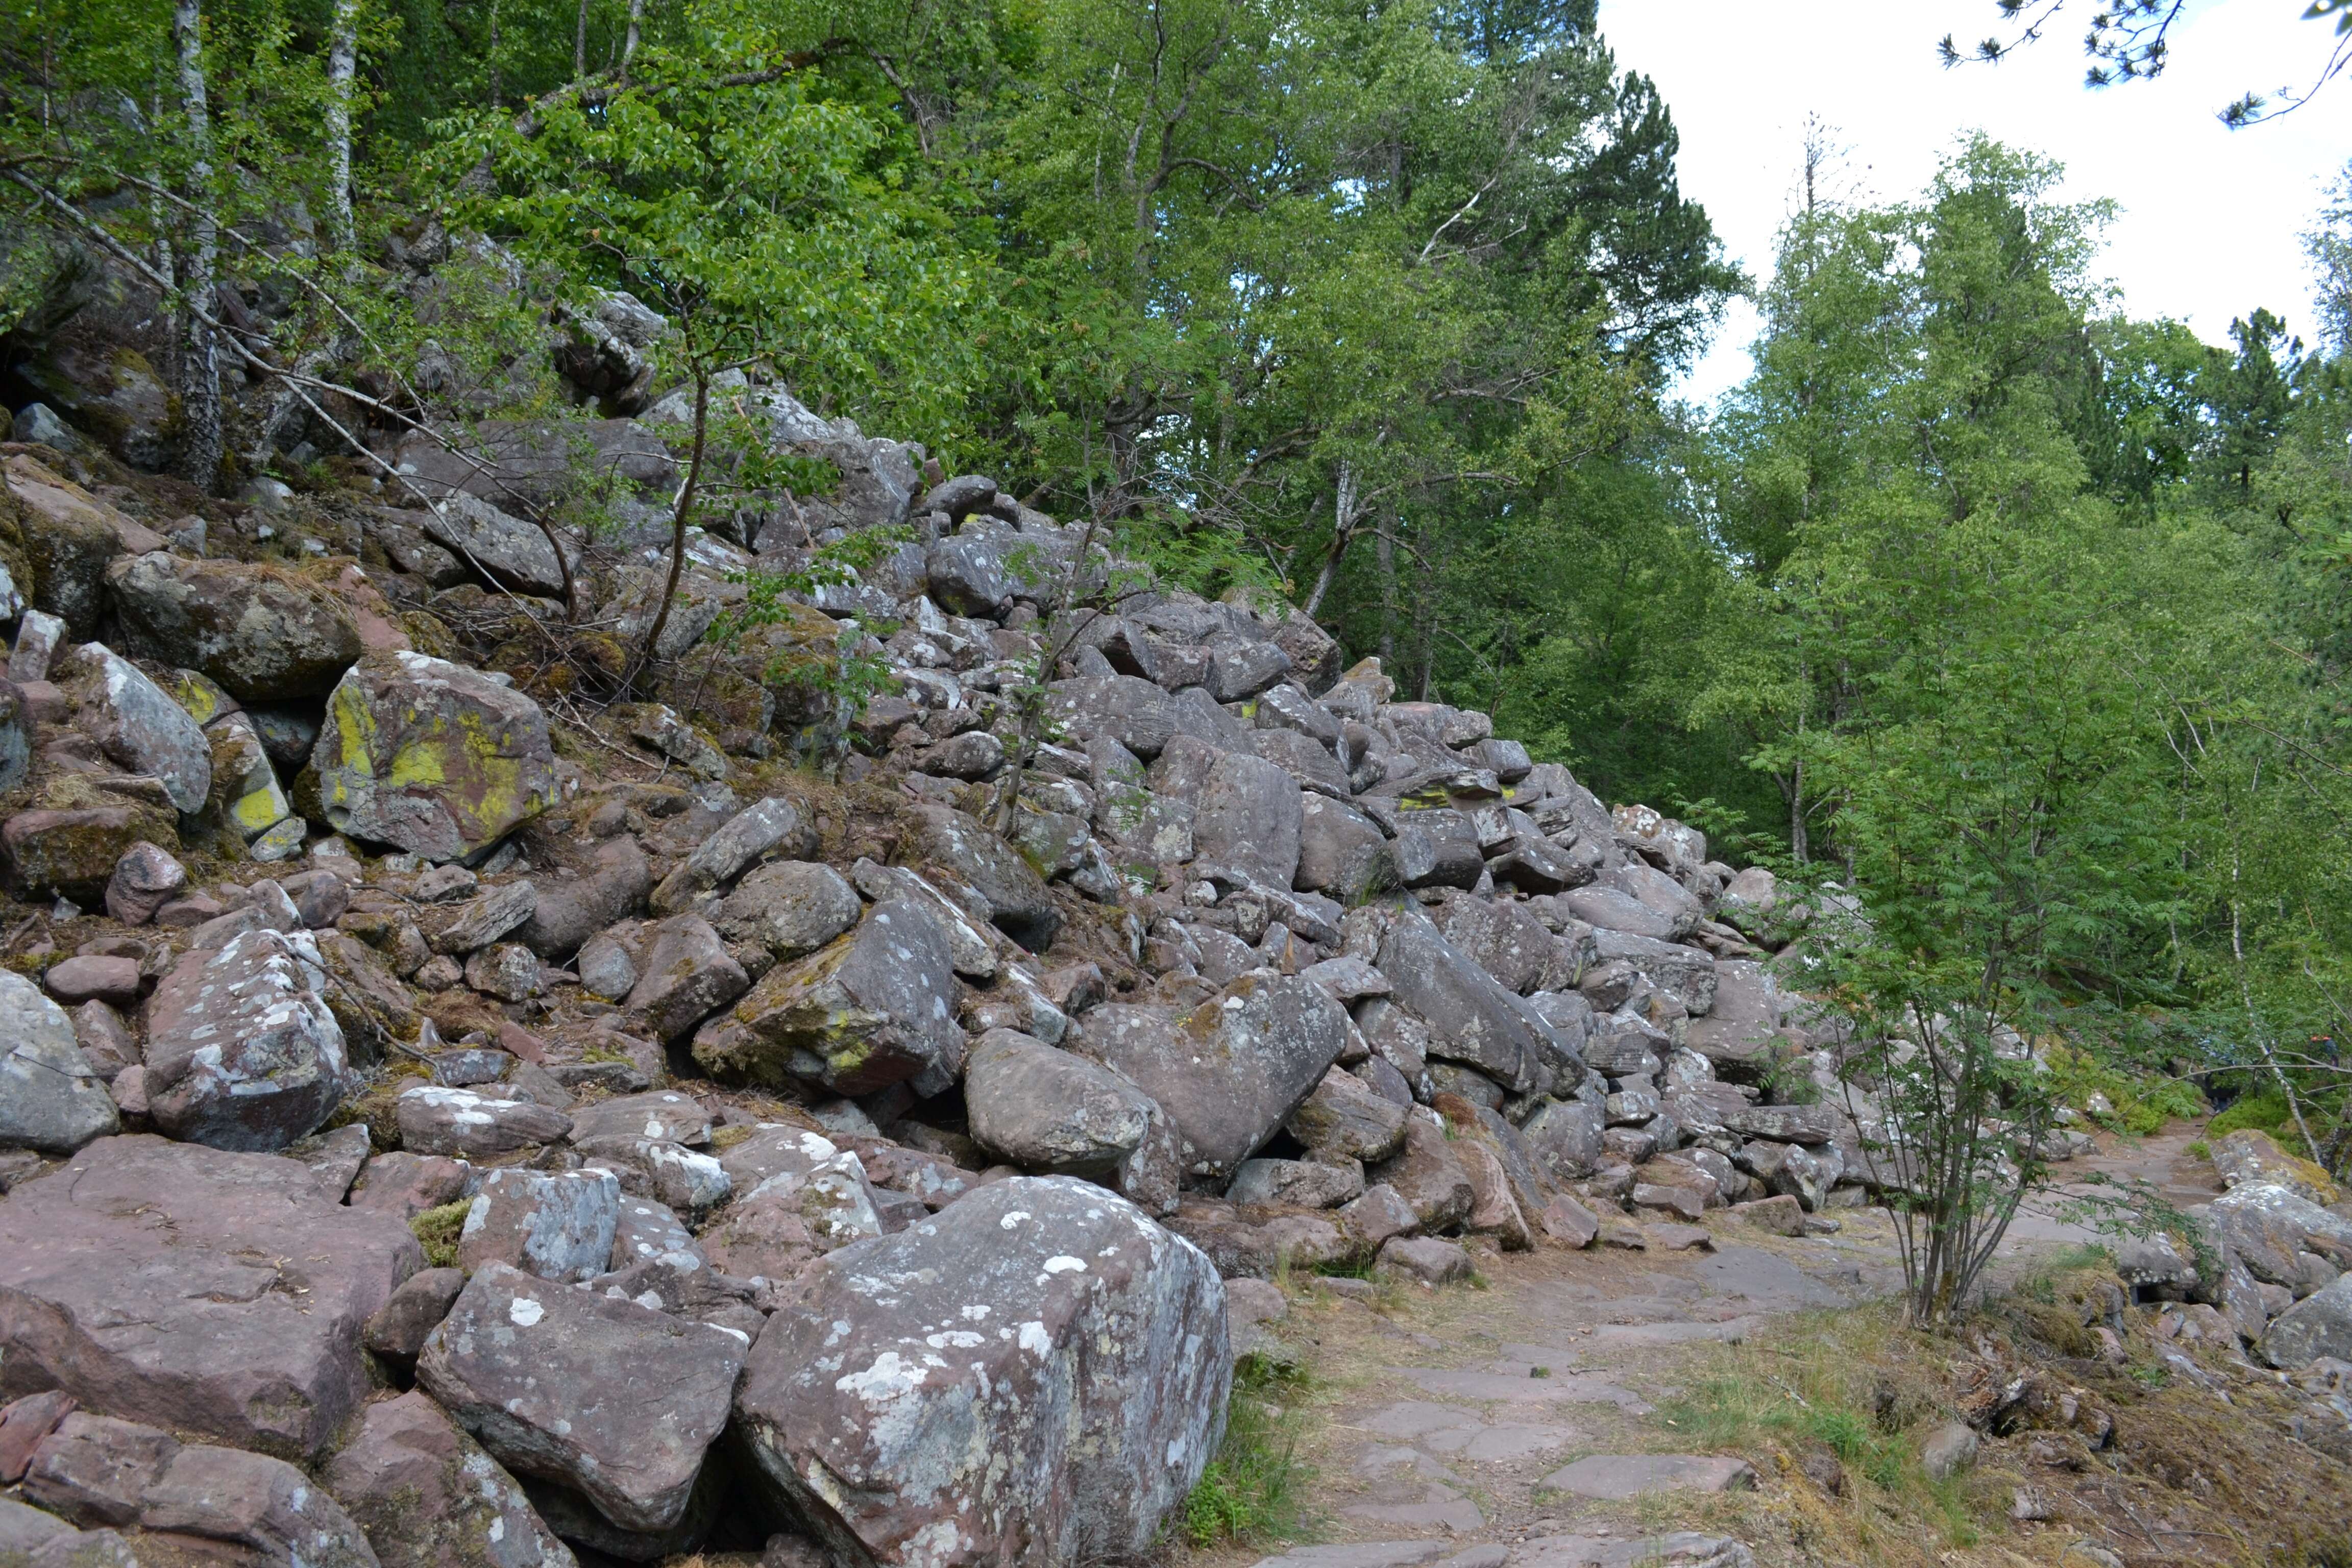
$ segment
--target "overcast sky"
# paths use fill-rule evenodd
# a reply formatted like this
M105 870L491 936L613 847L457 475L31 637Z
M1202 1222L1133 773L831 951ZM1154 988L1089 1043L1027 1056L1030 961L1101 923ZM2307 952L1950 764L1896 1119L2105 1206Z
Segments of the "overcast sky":
M2309 336L2309 276L2297 242L2326 185L2352 157L2352 75L2277 122L2231 132L2214 113L2242 92L2305 80L2323 60L2333 24L2300 20L2306 0L2195 0L2173 35L2173 62L2159 79L2085 91L2080 37L2094 0L2075 0L2047 39L1995 67L1941 68L1933 46L1948 31L1966 42L2000 30L1992 0L1601 0L1601 25L1621 64L1655 79L1682 133L1682 189L1707 207L1728 251L1760 280L1770 274L1775 232L1792 205L1807 114L1819 114L1848 153L1838 176L1847 194L1864 200L1903 198L1919 189L1955 139L1974 129L2054 157L2068 167L2067 200L2108 195L2123 205L2105 260L2131 315L2182 318L2210 342L2224 342L2231 319L2266 305ZM1685 382L1684 395L1708 401L1746 375L1757 317L1743 304L1728 315L1713 350Z

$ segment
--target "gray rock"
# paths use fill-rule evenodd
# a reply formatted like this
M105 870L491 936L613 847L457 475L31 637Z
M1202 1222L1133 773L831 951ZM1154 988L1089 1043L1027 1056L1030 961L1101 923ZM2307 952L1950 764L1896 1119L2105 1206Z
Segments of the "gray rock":
M22 975L0 969L0 1148L27 1148L67 1155L96 1139L117 1131L119 1125L116 1103L80 1047L72 1022L63 1009Z
M1629 933L1660 941L1671 941L1688 932L1689 926L1677 927L1676 919L1654 909L1621 887L1600 884L1570 888L1559 895L1561 906L1576 918L1601 931Z
M472 669L405 650L368 653L346 674L329 699L328 718L312 755L323 811L336 831L395 846L432 860L468 859L486 850L511 828L555 805L560 797L545 716L530 700Z
M623 1192L636 1197L649 1197L676 1211L699 1215L727 1201L732 1191L731 1182L715 1158L670 1142L637 1138L601 1137L579 1141L577 1146L591 1170L615 1173Z
M126 925L142 925L152 920L156 910L181 892L187 881L185 870L167 850L143 840L136 844L119 859L107 886L105 900L109 915Z
M611 937L600 934L590 939L580 947L574 967L583 988L590 996L614 1002L624 998L637 982L636 967L626 948Z
M1469 1173L1454 1151L1444 1131L1428 1113L1416 1111L1406 1118L1403 1147L1396 1155L1367 1169L1367 1181L1390 1187L1410 1205L1421 1229L1433 1232L1456 1227L1469 1219L1476 1196Z
M528 595L559 598L564 588L563 570L554 547L538 528L473 495L455 493L439 500L433 510L419 514L422 531L491 584Z
M739 1430L760 1475L841 1560L942 1567L994 1563L1060 1568L1143 1554L1194 1483L1215 1447L1231 1371L1223 1288L1207 1258L1120 1200L1075 1178L1008 1179L971 1194L909 1230L841 1250L819 1264L753 1350L737 1404Z
M1624 960L1653 984L1682 1004L1694 1018L1707 1014L1714 1006L1717 986L1717 965L1713 955L1704 950L1622 931L1595 927L1594 941L1596 955L1601 961Z
M650 866L637 840L625 834L598 847L592 871L567 879L544 878L538 882L536 905L530 918L509 934L545 959L561 960L574 953L608 927L642 912L654 884ZM634 982L634 975L615 991L600 991L595 994L608 997L622 996Z
M1220 632L1201 645L1208 657L1206 686L1217 702L1247 701L1288 675L1293 666L1289 655L1275 643Z
M857 930L808 958L771 971L735 1007L730 1017L706 1027L694 1042L694 1058L717 1077L769 1083L807 1079L845 1095L865 1095L906 1081L920 1094L936 1094L952 1083L962 1067L965 1037L956 1022L957 986L948 938L939 920L911 900L898 898L874 906Z
M1326 1073L1313 1092L1286 1121L1287 1131L1318 1157L1328 1161L1359 1161L1376 1163L1396 1153L1404 1137L1405 1111L1344 1068L1334 1068Z
M964 1094L971 1135L987 1152L1031 1172L1099 1176L1115 1171L1142 1144L1154 1107L1139 1089L1101 1066L1012 1030L997 1029L983 1035L972 1047L966 1059Z
M1554 1032L1482 968L1454 947L1424 915L1409 908L1399 912L1379 950L1378 966L1394 986L1392 1000L1428 1026L1430 1054L1472 1066L1517 1094L1543 1094L1563 1080L1572 1081L1581 1065Z
M545 1280L582 1282L607 1271L621 1201L619 1183L610 1172L589 1170L551 1172L504 1169L490 1172L472 1202L458 1239L458 1260L467 1272L477 1272L492 1263L503 1263Z
M189 713L135 666L101 644L89 643L72 650L63 662L59 682L79 702L77 720L110 760L130 772L159 780L174 808L189 814L202 809L210 795L213 757L208 741Z
M461 957L499 941L529 921L537 908L538 895L534 882L520 880L478 893L440 919L428 929L428 942L434 952Z
M751 1186L701 1238L711 1265L731 1275L789 1281L825 1253L886 1234L878 1200L857 1153L841 1149L819 1158L793 1160L782 1150L772 1151L781 1168Z
M1112 739L1146 763L1157 758L1173 735L1189 734L1214 742L1222 738L1222 729L1151 683L1133 677L1114 674L1056 681L1052 688L1049 705L1052 716L1071 735Z
M237 934L215 951L198 947L183 955L159 984L148 1005L146 1091L155 1125L172 1136L226 1149L271 1150L284 1147L320 1127L355 1085L342 1031L326 1000L324 963L310 932L255 929Z
M708 1145L712 1131L709 1114L693 1097L673 1090L656 1090L604 1100L576 1110L571 1133L575 1142L593 1137L627 1137L675 1142L686 1145Z
M577 1489L612 1523L632 1531L661 1531L683 1516L708 1448L722 1429L745 1347L736 1335L619 1300L558 1286L495 1262L476 1274L418 1357L417 1382L509 1470Z
M640 974L626 1000L630 1014L667 1041L684 1037L712 1013L741 997L751 985L750 978L708 921L689 914L671 918L654 927L640 964Z
M1531 1151L1556 1180L1568 1182L1590 1177L1602 1163L1604 1119L1601 1110L1579 1100L1547 1100L1527 1121L1520 1131Z
M992 521L971 522L958 533L942 537L930 546L926 563L929 595L950 614L991 617L1009 608L1015 593L1027 588L1012 560L1022 541L1014 530Z
M760 859L772 852L801 860L816 852L818 836L795 805L781 797L767 797L739 813L694 849L686 861L654 890L651 901L656 911L667 913L685 909L696 894L728 884Z
M1714 966L1716 984L1712 1007L1705 1016L1691 1018L1686 1032L1686 1045L1713 1062L1745 1063L1769 1048L1780 1031L1787 1004L1769 970L1761 963L1746 960L1718 960Z
M993 925L1032 952L1048 949L1063 921L1043 879L1020 853L972 816L943 806L913 806L905 813L908 853L977 895Z
M1403 1278L1428 1286L1437 1286L1467 1280L1474 1271L1468 1253L1460 1245L1435 1237L1393 1237L1381 1245L1375 1268L1379 1274Z
M1080 1049L1120 1072L1163 1109L1181 1141L1185 1169L1222 1177L1252 1154L1306 1101L1346 1045L1347 1015L1320 986L1298 978L1259 973L1244 976L1187 1015L1155 1007L1106 1005L1086 1014Z
M1337 1207L1361 1195L1365 1186L1362 1166L1353 1162L1344 1164L1307 1161L1255 1158L1241 1163L1226 1192L1227 1201L1245 1205L1286 1205L1322 1208Z
M1370 816L1319 794L1307 794L1301 800L1300 853L1292 885L1297 890L1328 892L1344 900L1367 889L1386 838Z
M1445 939L1455 950L1482 967L1505 989L1523 996L1565 980L1559 940L1525 904L1469 897L1453 899L1447 903L1439 922Z
M2264 1362L2282 1370L2296 1371L2325 1356L2352 1362L2352 1274L2345 1274L2297 1303L2271 1321L2257 1345Z
M301 1459L317 1455L364 1396L368 1384L359 1348L362 1327L424 1259L403 1219L332 1204L299 1162L135 1136L106 1139L84 1148L58 1176L18 1185L0 1205L0 1402L58 1387L91 1407Z
M2298 1252L2324 1250L2338 1258L2352 1257L2352 1222L2275 1182L2242 1182L2211 1203L2209 1211L2214 1226L2230 1252L2243 1262L2255 1279L2270 1284L2293 1287L2299 1276Z
M1922 1468L1932 1480L1948 1480L1974 1464L1980 1443L1979 1434L1971 1427L1958 1422L1946 1422L1931 1431L1920 1445Z
M1303 818L1299 784L1284 769L1255 756L1230 752L1218 753L1198 796L1194 829L1195 853L1200 859L1243 872L1255 883L1277 889L1290 889L1298 867Z
M327 1466L320 1477L337 1502L368 1532L383 1568L572 1568L574 1557L530 1506L517 1482L425 1394L413 1392L367 1406L353 1438Z
M797 959L822 948L856 926L864 910L856 890L836 871L822 863L787 860L758 867L729 895L713 919L714 927L729 941L755 942L785 960Z
M362 1342L370 1352L404 1364L413 1363L433 1328L443 1320L465 1284L465 1272L454 1267L423 1269L400 1285L364 1326Z
M112 601L131 637L133 650L170 665L200 671L241 701L271 702L327 694L363 650L357 622L338 594L281 568L229 560L193 560L159 551L117 561L107 573Z
M423 1085L405 1090L396 1102L395 1114L403 1147L411 1153L483 1159L564 1139L571 1130L571 1119L562 1112L529 1100L495 1098L465 1089Z
M1620 1500L1652 1493L1685 1491L1713 1493L1752 1489L1758 1484L1756 1471L1744 1459L1725 1456L1646 1455L1596 1455L1582 1458L1544 1478L1541 1486L1575 1496L1603 1500ZM1643 1556L1634 1561L1664 1562L1665 1558Z

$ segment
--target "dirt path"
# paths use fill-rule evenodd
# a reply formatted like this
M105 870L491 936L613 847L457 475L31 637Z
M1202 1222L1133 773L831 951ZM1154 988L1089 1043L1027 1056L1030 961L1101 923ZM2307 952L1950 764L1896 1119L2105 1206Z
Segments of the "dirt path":
M1841 1211L1837 1234L1792 1239L1766 1235L1720 1211L1709 1215L1710 1246L1666 1250L1683 1227L1657 1227L1651 1248L1484 1255L1479 1285L1437 1291L1349 1280L1297 1280L1279 1331L1312 1372L1298 1412L1303 1452L1316 1470L1308 1509L1318 1542L1268 1560L1265 1568L1726 1568L1801 1561L1772 1477L1697 1443L1678 1455L1670 1403L1724 1365L1723 1348L1794 1313L1853 1306L1898 1292L1902 1280L1891 1220L1881 1209ZM2180 1205L2211 1196L2209 1168L2185 1155L2196 1130L2184 1124L2147 1141L2102 1140L2101 1154L2067 1169L2147 1179ZM2038 1201L2003 1251L2012 1268L2048 1249L2095 1237L2052 1197ZM1221 1568L1263 1554L1216 1553Z

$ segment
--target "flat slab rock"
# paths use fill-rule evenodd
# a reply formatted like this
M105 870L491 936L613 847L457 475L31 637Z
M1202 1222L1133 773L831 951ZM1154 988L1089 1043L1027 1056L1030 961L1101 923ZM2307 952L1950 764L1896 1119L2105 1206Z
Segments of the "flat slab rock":
M1620 1456L1599 1455L1581 1458L1543 1479L1542 1487L1595 1500L1617 1500L1652 1492L1678 1491L1719 1492L1755 1486L1756 1471L1744 1460L1733 1457L1664 1455Z
M424 1261L419 1245L399 1217L341 1206L326 1199L313 1173L300 1162L133 1135L98 1140L55 1173L14 1188L0 1207L0 1401L61 1387L92 1411L219 1437L234 1445L298 1459L315 1457L368 1392L360 1337L364 1323Z
M534 1278L505 1264L491 1263L475 1274L418 1356L418 1383L509 1469L578 1490L611 1522L627 1531L660 1531L676 1523L686 1511L707 1450L723 1426L746 1345L740 1334Z
M1755 1555L1746 1544L1735 1539L1679 1531L1660 1536L1624 1541L1601 1540L1575 1536L1540 1537L1523 1542L1511 1551L1506 1568L1755 1568Z
M940 1568L968 1564L1053 1568L1143 1554L1201 1473L1215 1440L1231 1375L1223 1289L1207 1258L1123 1200L1076 1178L1010 1178L977 1191L906 1231L843 1247L802 1276L751 1352L736 1407L740 1443L766 1481L843 1561Z

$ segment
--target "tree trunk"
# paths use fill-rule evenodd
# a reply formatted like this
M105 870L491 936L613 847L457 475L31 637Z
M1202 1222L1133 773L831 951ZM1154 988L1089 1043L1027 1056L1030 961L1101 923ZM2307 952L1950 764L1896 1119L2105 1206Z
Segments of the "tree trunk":
M352 193L352 110L359 26L359 0L335 0L328 64L329 94L326 109L331 237L335 249L347 257L356 247L355 220Z
M586 74L586 47L589 9L588 0L579 0L576 16L573 57L573 80L583 80Z
M213 313L218 240L217 226L211 206L212 155L207 93L203 55L201 0L175 0L172 26L177 58L177 83L192 154L188 177L193 207L181 280L184 294L198 308L184 314L181 365L181 395L183 411L182 470L187 479L209 494L219 485L223 444L218 345L214 331L203 318Z
M1356 479L1351 465L1343 459L1339 466L1335 503L1335 529L1333 538L1311 590L1300 609L1310 619L1314 618L1331 585L1354 532L1357 499Z
M1396 657L1395 628L1397 615L1397 583L1393 531L1395 521L1392 513L1383 512L1376 536L1376 560L1381 586L1381 616L1379 647L1383 667L1392 674Z
M666 626L682 573L689 520L696 498L705 454L708 416L709 372L698 363L693 367L694 391L691 451L688 468L677 499L675 511L669 570L657 613L645 637L627 684L656 658L659 638Z
M626 82L629 67L639 47L645 6L644 0L630 0L621 61L621 75L623 81Z

